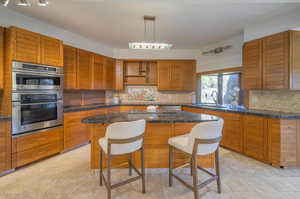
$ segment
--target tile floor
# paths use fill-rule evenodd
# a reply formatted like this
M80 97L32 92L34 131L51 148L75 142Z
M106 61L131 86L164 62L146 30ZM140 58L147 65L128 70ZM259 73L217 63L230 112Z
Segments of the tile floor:
M103 187L99 187L99 178L98 173L89 169L89 155L90 147L88 145L78 149L59 155L19 169L15 172L0 178L0 199L95 199L106 199L106 189ZM204 199L291 199L296 199L300 198L300 169L278 169L227 150L221 150L222 193L217 195L215 182L211 184L206 188L200 190L200 196ZM168 174L166 169L152 169L147 171L147 193L142 195L140 182L136 182L119 188L113 191L112 195L114 199L193 199L193 193L174 179L174 187L168 187ZM113 181L117 181L121 178L127 177L127 170L118 169L113 171ZM179 171L181 176L190 177L187 175L188 169ZM206 174L202 174L199 179L204 179Z

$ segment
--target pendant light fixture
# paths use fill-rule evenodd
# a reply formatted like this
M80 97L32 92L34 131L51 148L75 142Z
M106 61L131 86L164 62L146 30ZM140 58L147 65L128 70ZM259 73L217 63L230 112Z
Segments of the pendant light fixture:
M48 5L50 3L46 0L39 0L37 4L39 6L43 6L44 7Z
M28 7L32 5L29 1L25 0L19 0L16 4L17 6L21 6ZM47 0L38 0L37 5L43 7L47 6L49 3L49 1ZM0 0L0 6L1 4L6 7L7 7L10 1L11 0Z
M156 42L156 27L155 20L156 20L155 16L144 16L144 41L145 41L149 38L147 38L147 33L149 33L149 31L147 28L147 23L149 29L149 25L153 24L152 25L153 30L152 41L147 42L130 42L129 44L129 48L132 49L157 50L163 50L170 49L172 46L172 44L166 43L162 43Z
M27 0L19 0L19 2L15 5L20 6L28 7L31 6L31 2L30 4Z

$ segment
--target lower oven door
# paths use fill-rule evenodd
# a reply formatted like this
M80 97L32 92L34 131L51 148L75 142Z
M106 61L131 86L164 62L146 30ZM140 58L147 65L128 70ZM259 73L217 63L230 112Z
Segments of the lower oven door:
M12 114L13 120L12 124L13 128L13 135L21 134L27 132L57 126L63 124L63 100L59 100L55 102L49 102L33 103L23 104L20 102L13 102L13 112Z

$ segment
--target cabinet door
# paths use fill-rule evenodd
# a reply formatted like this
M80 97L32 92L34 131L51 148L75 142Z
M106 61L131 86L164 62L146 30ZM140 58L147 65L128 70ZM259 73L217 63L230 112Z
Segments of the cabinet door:
M99 90L101 89L105 89L105 78L104 61L104 57L100 55L94 54L93 65L93 89Z
M8 170L12 168L11 165L11 133L10 129L11 123L7 121L2 121L4 122L0 122L0 173L4 171Z
M183 90L183 84L182 86L183 80L183 63L179 61L175 61L172 63L171 70L171 75L170 90L179 91Z
M253 40L255 41L248 42L244 44L243 51L243 62L244 70L243 75L244 77L243 82L244 80L243 85L244 89L248 90L255 89L261 89L262 87L262 40Z
M115 90L120 91L124 89L124 65L122 60L116 60L115 69Z
M0 27L0 89L3 89L4 83L4 28L2 27Z
M40 35L26 30L14 27L12 27L10 31L11 31L12 44L13 50L12 48L13 55L13 59L17 61L19 61L31 63L40 63Z
M182 78L182 90L185 91L193 91L195 90L196 82L196 65L195 61L184 61L182 69L182 73L181 73L183 77Z
M249 156L257 159L263 161L267 161L267 152L268 144L266 128L266 119L262 117L255 116L245 115L243 119L244 142L244 153Z
M172 67L170 62L168 61L158 61L158 90L172 90L170 89L171 85L171 69Z
M267 37L263 39L263 89L289 89L289 32L284 32Z
M114 85L115 78L114 75L115 77L115 68L114 66L115 62L113 58L108 58L107 56L106 61L105 69L106 73L105 71L106 78L105 76L106 82L106 89L110 90L114 90L115 83Z
M77 87L77 49L69 46L64 45L64 88L67 89L76 89Z
M77 72L77 85L79 89L88 89L86 90L92 89L92 54L89 52L84 50L78 49Z
M63 42L59 40L49 37L45 36L41 36L41 63L46 65L55 66L63 66Z
M224 113L223 116L224 120L224 124L222 142L222 146L223 146L238 152L242 152L243 150L243 134L242 123L242 119L241 115L233 113Z
M64 150L67 150L76 147L89 141L89 132L88 125L82 123L81 120L89 114L85 111L81 111L83 112L65 113L64 116Z
M291 31L290 34L291 43L290 48L291 46L291 51L290 58L291 56L290 69L291 84L290 87L292 89L299 90L300 88L300 55L299 57L300 51L300 31Z

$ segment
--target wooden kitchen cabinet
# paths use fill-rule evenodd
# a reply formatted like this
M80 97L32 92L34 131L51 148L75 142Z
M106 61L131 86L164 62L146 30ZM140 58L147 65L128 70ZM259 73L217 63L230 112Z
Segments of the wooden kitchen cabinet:
M73 47L65 45L64 46L64 88L67 89L77 89L77 49Z
M158 80L158 90L165 91L193 91L195 88L196 74L195 65L195 61L191 60L161 60L157 62Z
M154 61L141 61L136 60L132 61L125 61L124 64L125 72L124 78L125 76L125 84L128 85L157 85L157 63Z
M60 40L53 38L41 35L41 63L45 65L54 66L63 66L63 42Z
M267 152L268 148L268 141L266 123L266 118L257 116L249 115L244 115L243 119L243 123L244 151L245 154L261 161L267 162L268 160Z
M33 134L24 135L12 139L12 167L14 168L22 166L40 159L59 153L63 150L63 127L57 127L50 129L46 130L42 130Z
M263 88L268 89L289 89L289 36L290 32L281 33L269 36L263 39Z
M15 27L11 27L9 30L9 42L10 40L9 47L11 48L11 52L12 60L30 63L41 64L52 66L63 66L63 42L60 40L29 31L27 30Z
M11 127L11 122L9 121L4 121L0 122L0 173L4 171L8 170L12 168L11 161L11 130L10 125Z
M124 62L121 60L116 60L115 63L115 88L113 88L117 91L125 90L124 89Z
M87 125L82 123L81 120L89 115L87 111L81 111L79 112L75 112L65 113L64 116L64 150L68 150L81 145L88 142L89 140L89 131Z
M87 90L89 90L93 88L93 76L92 71L93 73L92 66L92 58L93 60L92 53L89 52L81 49L80 49L77 50L78 55L77 60L77 85L78 89Z
M243 89L249 90L254 89L262 89L262 41L263 40L259 39L258 40L250 41L251 42L246 42L243 47L243 65L244 69L243 74Z
M249 90L253 89L288 90L286 89L296 90L300 90L300 60L299 56L300 50L300 31L287 31L285 32L279 33L256 40L244 43L243 52L243 61L244 69L243 76L244 82L243 80L244 89Z
M102 56L97 54L93 54L93 70L92 74L93 80L92 79L93 85L93 89L98 90L104 90L105 88L105 62L105 58Z
M115 78L115 60L112 58L106 57L105 60L105 89L110 90L114 90L115 86L115 82L114 84Z
M19 28L15 27L11 27L9 30L10 36L10 44L12 56L12 60L19 61L31 63L37 63L35 64L41 63L41 44L40 40L41 38L39 34Z
M4 34L5 28L0 26L0 90L4 88Z

